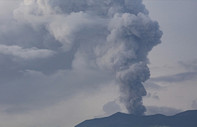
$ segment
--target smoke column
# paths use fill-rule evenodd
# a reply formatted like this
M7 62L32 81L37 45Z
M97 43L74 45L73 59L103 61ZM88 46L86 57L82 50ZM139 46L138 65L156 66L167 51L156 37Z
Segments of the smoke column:
M73 55L74 59L81 58L83 54L92 66L112 73L120 85L121 96L121 100L125 105L129 113L139 115L143 115L145 111L142 101L142 97L146 95L146 91L143 84L150 76L149 69L147 65L149 61L147 57L148 53L152 50L152 48L161 42L160 39L163 33L159 30L159 26L157 22L150 19L147 11L141 0L25 0L16 11L15 9L14 15L16 20L30 24L34 29L38 30L42 28L52 36L54 37L57 42L61 44L57 52Z

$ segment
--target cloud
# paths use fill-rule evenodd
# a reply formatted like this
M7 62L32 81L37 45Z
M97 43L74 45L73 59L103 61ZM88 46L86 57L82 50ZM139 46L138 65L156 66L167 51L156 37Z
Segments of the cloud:
M146 97L151 98L158 100L160 99L157 93L148 93L146 96Z
M6 106L5 111L6 112L8 113L23 112L40 109L49 106L53 105L63 100L67 100L76 94L82 93L85 92L89 93L91 91L99 91L100 88L105 84L105 85L113 79L108 75L106 75L101 72L86 69L86 71L82 70L62 71L60 71L49 76L43 74L43 73L31 70L28 70L22 73L22 77L21 75L17 80L13 80L0 85L0 103L2 106Z
M14 46L0 45L0 54L9 55L10 55L14 57L18 57L24 59L28 59L43 58L49 57L55 54L55 52L50 50L44 49L39 49L35 48L25 49L16 45Z
M179 61L178 63L187 70L192 71L197 71L197 60L191 60L193 61L182 62L184 61Z
M18 8L14 10L12 18L7 21L2 21L0 25L1 29L0 34L0 72L1 92L0 103L8 108L4 109L8 113L16 112L19 113L23 111L34 110L52 105L73 96L81 91L94 91L94 88L98 88L112 80L112 76L104 70L99 69L97 65L93 49L96 44L105 40L103 36L106 36L104 31L106 31L106 25L103 26L103 20L94 20L97 19L103 19L98 17L94 18L87 13L81 11L68 14L59 10L52 6L52 1L38 0L31 1L25 1L20 4ZM61 1L56 1L60 3L65 3Z
M163 88L163 87L159 85L152 81L151 82L152 77L149 81L148 79L144 84L144 85L146 89L159 90Z
M147 106L146 109L147 109L146 114L149 115L159 114L168 115L169 116L174 115L181 112L182 110L177 109L169 107L163 107L151 106Z
M160 39L163 33L159 30L159 26L157 22L151 20L146 9L141 0L125 0L123 1L119 0L113 1L111 0L107 1L91 0L71 1L67 0L63 1L59 0L54 1L52 0L36 0L32 1L25 1L20 4L19 8L14 11L14 18L22 24L26 24L42 34L51 36L56 40L55 43L62 44L56 47L57 52L62 52L66 54L69 52L70 59L67 61L71 61L68 66L71 68L82 67L74 61L79 61L82 59L77 54L83 54L82 58L89 62L83 62L82 65L91 68L97 68L106 70L110 73L113 73L114 77L120 82L122 100L130 113L135 113L143 114L145 109L142 103L142 96L146 96L146 92L142 84L145 81L149 78L149 70L147 65L148 61L147 54L153 47L161 42ZM42 44L42 47L50 49L52 47L47 47L46 43ZM44 40L41 36L40 40Z
M113 114L117 112L120 112L121 110L120 106L114 101L113 101L106 103L103 107L103 111L106 113L104 114L108 116Z
M168 83L180 83L182 82L195 80L197 77L197 61L195 60L191 61L187 61L187 62L180 61L178 62L179 66L185 70L185 72L183 72L171 75L165 76L156 77L152 78L147 82L148 84L152 82L153 83L157 83L161 82Z
M171 83L178 82L182 82L195 79L197 78L197 72L186 72L182 73L179 73L174 75L166 76L157 77L155 78L151 78L151 81L156 82L164 82Z
M12 15L3 15L7 17L0 21L0 112L9 116L33 113L55 105L63 101L67 101L77 94L90 93L94 93L104 87L111 85L112 80L121 87L121 98L130 113L139 114L144 114L145 108L142 103L142 96L146 96L146 91L142 83L149 79L150 73L147 65L148 61L147 54L155 46L161 42L160 40L162 33L157 22L151 20L146 9L141 0L71 0L25 0L12 8ZM79 106L88 95L77 100ZM108 107L105 111L109 113ZM112 88L117 87L115 84ZM111 101L107 100L105 103Z

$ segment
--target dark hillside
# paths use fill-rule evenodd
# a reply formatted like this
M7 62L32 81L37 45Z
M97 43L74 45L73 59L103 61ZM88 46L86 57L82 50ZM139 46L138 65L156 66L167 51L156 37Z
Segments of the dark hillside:
M99 118L90 120L87 120L81 123L74 127L197 127L197 110L190 110L192 111L188 111L177 114L173 116L167 116L159 114L155 115L145 116L139 116L130 114L118 113L112 115L108 117L103 118Z

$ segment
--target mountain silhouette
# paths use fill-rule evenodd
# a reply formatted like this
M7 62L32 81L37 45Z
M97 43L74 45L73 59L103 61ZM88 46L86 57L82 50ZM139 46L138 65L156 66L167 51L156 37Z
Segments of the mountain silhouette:
M75 126L76 127L197 127L197 110L189 110L191 111L187 111L171 116L167 116L160 114L145 116L139 116L131 114L120 113L120 112L114 114L108 117L102 118L98 118L90 120L87 120Z

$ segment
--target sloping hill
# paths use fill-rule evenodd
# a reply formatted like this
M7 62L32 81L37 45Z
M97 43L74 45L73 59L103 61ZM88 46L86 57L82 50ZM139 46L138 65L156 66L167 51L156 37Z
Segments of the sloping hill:
M99 118L90 120L87 120L81 123L74 127L197 127L197 110L191 110L189 111L183 112L173 116L167 116L159 114L155 115L145 116L138 116L130 114L118 113L115 114L111 116L103 118Z

